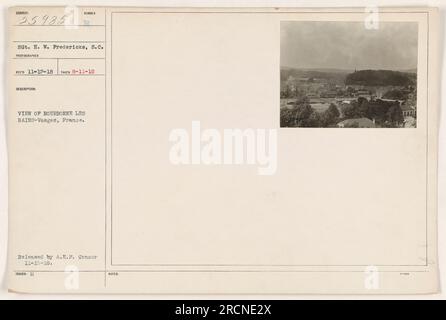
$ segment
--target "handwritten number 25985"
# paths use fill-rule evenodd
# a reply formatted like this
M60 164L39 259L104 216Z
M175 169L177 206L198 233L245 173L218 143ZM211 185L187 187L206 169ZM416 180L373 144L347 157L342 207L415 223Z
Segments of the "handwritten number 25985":
M70 16L70 14L66 14L62 16L58 16L54 15L53 16L47 15L39 16L41 15L31 16L25 16L21 17L18 23L18 25L61 25L65 24L65 23Z

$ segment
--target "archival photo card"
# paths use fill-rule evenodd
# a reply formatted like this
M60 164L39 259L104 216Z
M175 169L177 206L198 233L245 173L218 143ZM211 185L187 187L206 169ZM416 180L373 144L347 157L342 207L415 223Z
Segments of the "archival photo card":
M21 293L202 295L383 294L427 294L439 291L439 261L437 253L437 175L440 76L440 20L437 8L178 8L90 7L43 7L10 7L8 14L7 106L9 239L8 244L8 290Z
M356 128L417 128L417 78L418 22L382 22L378 25L368 25L363 22L327 21L281 21L280 80L280 127Z

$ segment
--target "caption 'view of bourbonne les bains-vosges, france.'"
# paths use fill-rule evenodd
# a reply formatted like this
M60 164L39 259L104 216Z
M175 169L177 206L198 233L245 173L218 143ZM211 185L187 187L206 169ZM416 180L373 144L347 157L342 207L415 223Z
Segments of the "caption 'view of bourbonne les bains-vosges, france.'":
M281 26L280 112L280 127L364 128L415 128L417 121L417 55L418 25L413 22L380 22L377 28L366 28L364 22L320 22L282 21Z

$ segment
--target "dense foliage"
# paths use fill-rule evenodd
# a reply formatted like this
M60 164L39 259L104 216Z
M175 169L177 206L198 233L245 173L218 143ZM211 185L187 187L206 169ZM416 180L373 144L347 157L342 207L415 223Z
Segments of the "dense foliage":
M353 85L376 86L405 86L410 85L414 83L413 75L409 73L387 70L360 70L347 75L345 81L345 85Z
M382 127L398 127L403 123L404 119L400 106L398 102L391 102L379 100L373 100L369 101L365 98L361 98L348 104L344 104L341 108L342 114L342 118L337 105L331 104L328 109L322 112L318 112L312 108L310 104L306 103L301 103L306 100L301 100L295 104L292 108L282 108L280 115L280 121L281 127L336 127L338 123L344 119L352 119L367 118L375 122L376 125Z

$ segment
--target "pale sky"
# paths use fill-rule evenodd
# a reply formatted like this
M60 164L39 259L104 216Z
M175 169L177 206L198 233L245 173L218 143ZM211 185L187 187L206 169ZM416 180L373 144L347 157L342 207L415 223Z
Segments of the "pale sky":
M379 22L379 29L366 29L363 22L317 22L283 21L281 25L281 67L308 68L331 68L352 70L357 69L381 69L398 70L415 69L417 65L417 50L418 26L416 22Z

